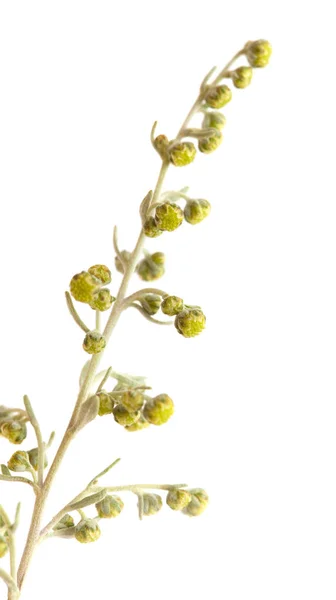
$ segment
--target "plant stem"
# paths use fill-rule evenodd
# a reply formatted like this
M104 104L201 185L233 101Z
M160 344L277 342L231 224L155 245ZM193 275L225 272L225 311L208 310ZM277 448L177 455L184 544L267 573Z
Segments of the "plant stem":
M92 356L83 382L81 386L73 412L63 438L43 484L37 494L30 527L18 571L18 586L20 591L35 548L38 542L43 510L55 476L69 445L76 434L76 421L82 404L87 398L96 373L104 352ZM106 340L106 346L124 308L123 304L131 278L135 270L137 262L145 240L145 235L142 228L138 239L125 269L123 278L115 301L103 333ZM207 93L207 87L202 88L196 100L183 123L175 139L181 138L191 119L199 109ZM148 209L158 201L164 180L170 164L169 159L163 159L157 181ZM240 50L225 67L211 85L215 85L224 77L227 70L238 56L242 54ZM114 242L117 248L117 237L115 232Z

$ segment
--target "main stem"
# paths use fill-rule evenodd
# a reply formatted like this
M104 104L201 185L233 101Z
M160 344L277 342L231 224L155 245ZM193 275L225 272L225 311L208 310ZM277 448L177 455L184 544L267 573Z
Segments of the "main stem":
M20 591L39 538L43 510L56 474L70 443L76 434L75 424L81 405L87 398L98 367L104 352L92 356L89 367L82 385L70 420L51 467L43 484L37 492L32 518L25 546L19 566L17 580ZM145 238L142 229L126 268L119 290L103 334L106 340L106 346L123 310L123 304L131 278L134 272ZM178 132L176 139L181 139L184 131L192 118L199 109L207 93L206 88L201 91ZM170 164L168 160L163 160L151 202L152 206L156 203L160 195L163 183ZM231 65L243 52L239 51L224 68L210 85L216 85L223 77L226 71Z
M75 424L78 413L83 402L87 399L92 382L94 378L103 355L103 351L91 358L90 365L84 381L82 385L71 417L63 438L61 442L43 485L37 493L29 531L19 567L18 572L18 584L20 591L32 557L38 541L44 507L47 499L55 476L66 452L71 442L76 434ZM127 266L115 301L109 318L103 333L107 344L118 321L123 309L123 304L131 278L135 270L145 238L143 231L141 231ZM165 176L169 167L169 161L163 161L161 167L155 189L153 195L152 202L155 202L159 197Z

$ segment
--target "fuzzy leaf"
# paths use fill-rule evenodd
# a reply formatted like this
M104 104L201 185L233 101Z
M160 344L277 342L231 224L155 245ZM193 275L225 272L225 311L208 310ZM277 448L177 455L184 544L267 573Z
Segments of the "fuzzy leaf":
M11 477L12 476L9 469L8 468L5 464L1 464L1 471L3 475Z
M84 402L80 410L76 424L76 430L78 431L84 427L90 422L95 419L98 413L99 407L99 398L96 394Z
M99 502L107 495L107 489L103 488L105 489L100 490L100 491L90 495L76 502L72 503L67 506L67 509L69 512L83 508Z
M75 536L76 530L76 526L72 527L70 527L57 530L55 530L52 532L52 536L54 536L66 538L72 538Z

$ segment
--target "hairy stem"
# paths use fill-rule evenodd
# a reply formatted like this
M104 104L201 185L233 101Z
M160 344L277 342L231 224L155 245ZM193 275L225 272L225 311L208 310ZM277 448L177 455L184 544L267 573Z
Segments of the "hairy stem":
M38 542L43 510L55 476L69 445L77 433L76 423L82 403L86 400L104 352L92 356L83 382L81 386L73 412L63 438L42 487L38 490L28 535L18 571L18 587L21 589L28 568L35 548ZM129 284L136 267L145 239L145 235L142 229L128 263L124 267L124 275L115 301L103 333L106 340L106 346L124 308L124 302ZM175 139L183 138L183 133L188 126L191 119L199 109L207 93L207 86L203 85L197 98L182 125ZM170 164L169 159L162 159L161 167L153 194L150 198L148 209L158 201L164 180ZM215 85L224 77L227 70L238 56L242 54L240 50L224 68L211 85ZM114 231L114 245L118 252L117 231Z

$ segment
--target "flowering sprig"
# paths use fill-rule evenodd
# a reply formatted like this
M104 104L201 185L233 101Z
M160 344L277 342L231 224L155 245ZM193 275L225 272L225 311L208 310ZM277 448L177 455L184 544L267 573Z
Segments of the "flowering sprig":
M168 325L174 324L177 331L183 338L191 338L202 333L206 324L206 317L200 307L186 303L180 295L153 287L146 287L127 296L128 287L134 272L145 282L155 281L165 274L165 255L159 251L149 253L144 247L145 240L175 231L184 224L197 225L210 215L211 205L207 199L188 196L188 187L178 191L163 191L164 180L170 166L183 167L193 162L198 154L211 154L221 145L226 119L221 111L233 98L230 82L239 90L251 84L253 69L267 66L271 53L271 46L265 39L248 42L215 77L213 68L204 78L198 95L175 138L170 139L164 134L156 135L157 122L152 127L151 142L161 161L161 166L155 187L147 193L140 205L141 230L133 251L119 249L117 227L113 233L116 270L122 274L122 280L118 290L112 292L113 278L109 267L98 263L80 271L71 278L69 289L65 294L69 311L79 329L85 334L81 341L83 349L91 358L85 364L80 375L78 396L63 438L49 467L47 454L55 434L45 442L36 416L28 397L24 395L24 408L0 407L0 435L17 446L26 440L28 423L32 426L36 437L36 447L26 450L17 450L1 467L0 481L28 484L35 494L35 503L28 535L18 569L16 565L15 534L19 517L19 504L13 524L0 506L0 559L8 553L10 560L10 571L0 570L0 577L8 587L8 600L18 600L26 574L36 546L45 539L56 537L73 538L82 543L94 542L101 536L99 521L117 517L122 511L124 503L119 495L129 491L137 496L139 517L154 515L162 508L162 494L166 492L166 504L173 510L192 516L201 515L208 503L208 494L201 488L187 488L186 484L134 484L126 486L100 486L99 481L119 460L115 461L90 481L84 490L57 512L48 524L42 527L43 511L57 472L69 446L79 432L97 418L111 415L114 421L128 432L140 431L150 426L161 426L171 418L174 412L174 402L167 393L153 394L144 377L118 373L110 367L101 373L97 372L114 329L122 313L132 306L151 323ZM79 314L82 303L88 305L93 311L92 323L86 324ZM88 517L84 510L88 507L94 507L94 514ZM157 318L159 312L174 319L169 320ZM191 122L198 115L200 123L195 127ZM112 377L115 381L112 389L108 389ZM235 64L245 58L248 64ZM101 321L107 316L104 327Z

